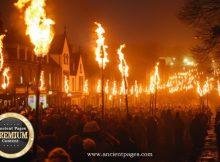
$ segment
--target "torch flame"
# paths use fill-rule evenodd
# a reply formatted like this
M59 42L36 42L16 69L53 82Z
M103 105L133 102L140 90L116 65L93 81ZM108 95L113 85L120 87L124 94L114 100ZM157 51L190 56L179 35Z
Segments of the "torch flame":
M35 46L34 51L37 57L38 56L42 57L44 56L48 53L50 45L54 36L54 34L51 28L52 25L55 24L53 20L46 17L46 13L44 8L46 5L45 0L18 0L14 5L20 10L21 10L26 7L25 12L25 23L27 27L26 30L26 35L29 35L31 41L34 45Z
M97 46L95 50L96 56L96 60L98 63L101 69L102 68L104 69L106 65L106 63L110 62L109 61L107 57L108 55L106 51L106 49L109 47L105 45L105 39L103 35L105 32L105 31L101 24L100 24L96 22L95 23L98 27L95 32L97 33L98 39L96 41Z
M107 80L105 86L105 93L108 94L109 92L109 80Z
M3 53L3 37L4 39L5 35L0 35L0 72L2 70L4 62Z
M115 96L117 95L117 85L115 80L113 83L112 91L112 95Z
M126 61L124 57L124 54L122 53L122 49L125 48L125 44L123 44L123 46L122 44L118 50L119 60L120 60L119 69L121 73L123 78L125 77L126 79L128 76L128 69L129 69L126 63Z
M155 67L155 70L154 75L151 76L150 83L150 91L151 93L155 93L156 88L159 86L160 82L159 70L158 69L159 63L157 63Z
M88 84L88 80L85 80L84 87L84 93L87 94L88 94L88 89L89 91Z
M3 74L3 81L2 88L5 89L9 86L10 80L9 75L8 77L8 73L10 69L9 67L8 67L4 69Z
M69 91L69 81L67 77L68 76L64 76L64 87L65 93L68 93Z
M44 71L41 71L40 80L40 88L39 86L40 90L43 90L45 88L45 84Z
M135 93L135 97L138 97L139 95L139 89L138 84L136 79L135 82L134 89Z
M97 93L101 93L101 80L98 80L97 84L97 88L96 89Z

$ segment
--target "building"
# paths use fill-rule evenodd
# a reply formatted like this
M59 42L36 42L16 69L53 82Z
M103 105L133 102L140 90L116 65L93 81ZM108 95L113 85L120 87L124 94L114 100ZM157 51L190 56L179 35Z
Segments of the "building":
M42 63L42 68L43 74L40 75L43 77L44 82L43 87L41 90L41 95L40 100L43 104L44 107L51 105L56 105L60 106L66 104L80 104L83 93L83 88L85 77L84 67L80 52L73 53L71 45L68 40L66 32L62 33L64 34L56 35L53 40L48 54L43 60ZM33 46L29 43L29 39L25 37L17 36L15 38L13 31L11 33L7 33L4 42L4 50L5 62L4 66L10 67L10 84L7 90L1 90L1 101L8 100L9 104L16 105L28 105L34 108L36 103L36 88L38 69L38 60L33 51Z

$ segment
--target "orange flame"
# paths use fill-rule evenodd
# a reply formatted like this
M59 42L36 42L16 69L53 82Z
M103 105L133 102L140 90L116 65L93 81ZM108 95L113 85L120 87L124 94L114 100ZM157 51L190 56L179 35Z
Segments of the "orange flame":
M101 93L101 80L98 80L97 84L97 88L96 89L97 93Z
M39 86L40 90L44 90L45 88L45 84L44 71L41 71L40 80L40 88Z
M113 83L112 91L112 95L115 96L117 95L117 85L115 80Z
M202 88L200 84L197 80L197 92L201 97L205 95L210 92L210 91L212 88L212 84L210 83L213 79L214 78L209 79L208 77L204 84Z
M108 94L109 92L109 80L107 80L105 86L105 93Z
M103 35L105 32L105 31L101 24L100 24L96 22L95 23L98 27L95 32L97 33L98 39L96 41L97 46L95 50L96 56L96 61L98 62L99 66L99 67L104 69L106 65L106 63L110 62L109 61L107 57L108 55L106 51L106 49L109 47L105 45L105 39Z
M4 39L5 35L0 35L0 72L2 70L4 62L3 51L3 37Z
M138 84L136 79L135 82L134 88L135 94L135 96L138 97L139 95L139 89Z
M64 76L64 87L65 93L69 93L69 81L67 76Z
M120 95L125 95L126 93L125 86L125 82L126 81L122 80L120 88Z
M46 17L46 13L44 8L46 5L45 0L19 0L14 4L17 8L21 10L25 8L25 23L27 27L26 30L26 35L29 35L30 37L31 42L33 43L35 47L34 49L36 56L42 57L48 54L50 43L51 43L54 36L54 34L51 28L53 24L55 24L53 20Z
M158 69L159 63L157 63L155 67L155 69L154 73L151 77L150 82L150 91L151 93L155 93L156 88L159 86L160 82L159 70Z
M3 81L2 88L5 89L9 86L10 80L9 75L8 77L8 73L10 69L9 67L8 67L4 69L3 74Z
M124 57L124 54L122 53L122 49L125 48L125 44L123 44L123 46L122 44L118 50L119 60L120 60L119 69L121 73L123 78L125 77L126 79L128 76L128 69L129 69L126 63L126 61Z
M84 93L87 94L88 94L89 90L88 84L88 80L85 80L84 87Z

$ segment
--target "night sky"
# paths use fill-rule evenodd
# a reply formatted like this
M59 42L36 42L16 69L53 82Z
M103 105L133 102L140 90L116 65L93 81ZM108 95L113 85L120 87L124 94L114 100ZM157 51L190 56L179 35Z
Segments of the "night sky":
M120 44L124 43L128 46L124 51L131 70L131 75L137 77L143 77L148 69L149 70L155 64L156 60L159 56L172 56L181 57L190 54L190 49L195 42L194 42L192 29L183 24L177 17L179 10L184 3L184 0L47 0L47 16L55 20L56 23L55 28L56 33L62 33L66 24L67 27L67 32L75 50L76 50L80 47L86 53L86 57L90 59L91 64L96 64L94 50L96 36L94 32L95 28L94 21L100 22L106 30L106 43L109 47L108 52L111 59L110 61L116 63L117 61L117 55L116 51ZM1 17L6 25L6 27L18 27L24 33L24 23L21 17L19 19L19 11L12 5L17 0L0 0L0 9Z

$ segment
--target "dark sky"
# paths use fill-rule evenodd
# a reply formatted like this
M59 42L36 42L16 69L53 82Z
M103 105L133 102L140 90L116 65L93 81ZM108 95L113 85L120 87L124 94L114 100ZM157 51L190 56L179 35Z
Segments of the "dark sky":
M177 17L178 12L180 8L184 3L184 0L47 0L47 10L48 16L54 19L56 23L55 27L57 33L63 32L64 24L66 24L68 34L76 50L80 46L87 54L91 62L95 61L94 50L96 36L94 32L95 28L94 21L100 22L104 27L106 31L106 42L109 47L108 52L111 57L117 57L116 50L121 43L126 43L127 47L125 50L127 61L130 66L132 76L143 76L148 68L155 64L156 59L160 56L181 56L189 54L189 49L194 43L192 30L182 23ZM18 18L19 12L14 8L13 3L17 0L0 0L0 9L1 17L8 26L22 26L23 22ZM116 63L117 59L112 58L110 61Z

